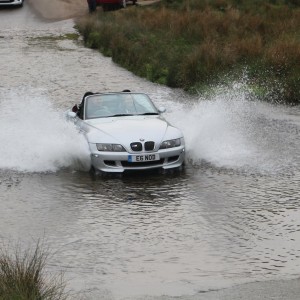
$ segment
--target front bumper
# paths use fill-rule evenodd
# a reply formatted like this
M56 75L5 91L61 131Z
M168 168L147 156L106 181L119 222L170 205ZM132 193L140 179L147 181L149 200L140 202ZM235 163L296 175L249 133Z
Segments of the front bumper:
M23 5L23 0L0 0L0 7L3 6L19 6Z
M185 157L185 148L183 145L178 147L166 149L159 150L156 152L128 153L129 152L102 152L98 151L95 144L90 144L91 154L91 162L93 167L97 170L104 172L114 172L121 173L125 171L132 170L132 171L145 170L157 169L161 168L166 170L180 167L184 163ZM159 160L144 162L128 162L128 155L150 155L152 154L159 154Z

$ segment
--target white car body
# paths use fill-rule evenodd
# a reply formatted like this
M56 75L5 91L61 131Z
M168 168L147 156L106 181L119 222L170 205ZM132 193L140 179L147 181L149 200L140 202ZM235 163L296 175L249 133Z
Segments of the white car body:
M0 0L0 7L3 6L19 6L19 7L23 6L23 4L24 0Z
M121 173L130 170L169 169L181 167L184 162L185 154L185 147L183 134L180 130L170 125L161 115L164 109L158 110L146 94L122 92L123 93L101 93L87 96L81 105L81 113L68 112L68 118L73 120L78 127L84 134L89 144L92 166L96 171L109 172L117 172ZM100 110L94 107L100 103ZM127 104L127 108L124 108L125 101ZM122 108L117 107L122 104Z

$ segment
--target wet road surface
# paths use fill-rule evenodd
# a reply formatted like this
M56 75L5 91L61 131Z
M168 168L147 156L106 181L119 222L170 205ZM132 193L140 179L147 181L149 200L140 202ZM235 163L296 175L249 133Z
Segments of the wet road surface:
M182 92L150 83L115 65L111 60L94 51L84 48L81 43L56 37L75 32L72 20L53 22L40 20L26 4L22 9L0 9L0 55L2 59L0 66L0 138L2 143L0 151L0 239L3 244L21 242L26 247L41 239L55 252L48 268L52 272L64 271L70 290L87 299L147 299L151 296L163 299L176 295L183 299L205 299L201 293L249 282L299 278L300 256L300 194L299 190L300 172L299 145L300 109L247 101L243 80L217 92L211 99L190 97ZM186 168L182 173L133 175L114 178L92 178L88 172L89 154L84 138L63 118L64 111L80 100L85 91L119 91L125 88L148 93L157 105L167 107L166 118L184 131L188 150Z

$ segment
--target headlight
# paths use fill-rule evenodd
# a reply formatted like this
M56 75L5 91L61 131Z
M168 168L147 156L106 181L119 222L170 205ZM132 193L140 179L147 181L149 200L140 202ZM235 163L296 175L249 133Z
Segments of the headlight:
M118 144L109 144L97 143L96 146L98 150L98 151L115 152L124 152L126 151L122 145Z
M181 145L181 139L179 138L177 139L170 140L164 141L163 141L160 147L160 149L165 149L170 148L177 147Z

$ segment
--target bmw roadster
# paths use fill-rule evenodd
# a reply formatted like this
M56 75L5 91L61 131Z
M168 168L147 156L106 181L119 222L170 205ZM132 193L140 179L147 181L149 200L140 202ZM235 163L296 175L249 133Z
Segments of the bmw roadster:
M185 156L185 147L184 138L182 132L168 123L162 116L165 108L157 108L150 99L148 95L141 93L120 92L116 93L97 93L84 97L78 109L68 111L67 115L68 119L73 121L81 132L83 132L89 145L91 156L92 169L97 172L123 172L129 170L166 169L179 168L183 165Z

